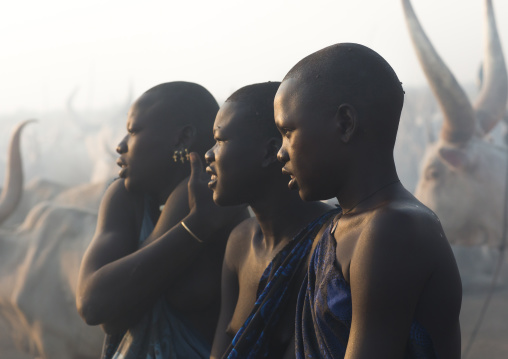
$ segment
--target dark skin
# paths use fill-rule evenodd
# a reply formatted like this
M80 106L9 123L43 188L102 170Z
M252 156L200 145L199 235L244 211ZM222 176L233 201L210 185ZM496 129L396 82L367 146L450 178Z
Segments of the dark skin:
M318 111L319 99L308 100L309 85L290 77L281 84L274 103L276 124L283 135L283 144L278 155L286 171L292 175L290 186L298 190L304 200L336 197L343 209L344 216L339 220L334 234L337 245L336 258L338 267L351 287L353 316L346 355L346 359L381 358L402 358L413 318L418 320L430 334L439 357L460 359L460 331L459 316L461 301L461 282L455 260L438 218L398 182L391 146L383 142L384 133L372 130L372 120L359 115L359 111L352 104L342 103L333 114Z
M192 163L171 162L175 150L191 147L194 141L198 141L195 128L191 125L175 125L161 120L157 111L148 111L157 99L155 94L144 94L132 107L129 113L127 124L128 133L118 146L120 173L120 179L111 184L105 194L100 207L96 232L82 262L77 289L77 307L84 320L91 325L101 325L108 334L121 333L136 322L150 307L153 302L162 295L166 297L171 307L179 312L211 344L218 316L220 303L220 280L223 255L229 233L234 226L249 216L245 208L222 209L214 204L207 188L201 184L203 173L202 162L196 153L191 154ZM155 224L155 228L139 249L138 242L144 210L146 194L154 199L148 209ZM199 243L179 224L182 219L204 243ZM165 204L161 213L159 209L161 204Z
M256 218L247 219L234 229L229 238L222 271L222 301L220 315L212 349L211 358L221 358L237 332L241 327L253 309L256 298L259 281L264 271L274 257L297 233L307 223L331 209L328 205L318 202L302 202L298 195L287 188L287 176L281 174L281 167L275 158L280 145L280 138L256 135L256 128L247 116L247 104L240 102L226 102L219 111L214 126L214 137L218 143L204 155L208 163L207 172L213 175L209 187L214 191L214 201L223 206L247 203L251 206ZM280 351L270 358L294 358L294 314L299 284L292 289L291 300L282 316L275 340ZM300 276L300 283L305 275L303 270Z

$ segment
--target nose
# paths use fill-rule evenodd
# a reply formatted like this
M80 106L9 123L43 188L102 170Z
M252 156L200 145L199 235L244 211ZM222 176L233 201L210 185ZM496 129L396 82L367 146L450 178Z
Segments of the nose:
M289 157L284 145L284 141L283 143L279 150L277 154L277 158L279 162L285 163L289 161Z
M127 150L127 134L116 147L116 151L118 154L122 154L126 152Z
M207 164L209 164L215 161L215 156L214 152L215 144L213 147L208 150L205 154L205 160Z

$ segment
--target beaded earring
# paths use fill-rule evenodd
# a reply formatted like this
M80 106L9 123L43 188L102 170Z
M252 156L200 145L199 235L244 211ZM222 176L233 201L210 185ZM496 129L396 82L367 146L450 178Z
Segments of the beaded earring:
M185 163L186 159L188 161L190 161L190 156L188 152L187 148L185 148L184 151L179 150L175 150L173 155L172 157L174 162L178 162L179 159L182 163Z

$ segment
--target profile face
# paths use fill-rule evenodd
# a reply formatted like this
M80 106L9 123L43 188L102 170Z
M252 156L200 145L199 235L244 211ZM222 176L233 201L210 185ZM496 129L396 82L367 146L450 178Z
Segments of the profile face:
M288 184L290 189L298 190L301 198L306 201L323 200L336 196L336 178L337 164L334 160L336 150L336 142L337 128L331 118L327 118L317 111L318 100L306 96L297 80L291 78L283 81L279 88L274 101L275 122L283 138L282 146L278 154L278 158L284 165L283 172L289 174L291 179Z
M130 191L156 192L162 188L171 175L172 149L177 140L176 128L170 124L157 118L154 113L147 110L153 102L152 95L145 94L133 104L128 114L127 125L127 134L117 146L117 151L120 155L117 163L121 168L119 172L119 177L124 178L126 189Z
M212 176L208 186L213 192L213 198L216 204L224 206L248 203L255 197L262 182L262 169L263 147L259 137L253 134L256 129L249 116L246 105L242 102L226 102L220 109L214 122L213 133L216 144L204 155L208 164L206 171Z

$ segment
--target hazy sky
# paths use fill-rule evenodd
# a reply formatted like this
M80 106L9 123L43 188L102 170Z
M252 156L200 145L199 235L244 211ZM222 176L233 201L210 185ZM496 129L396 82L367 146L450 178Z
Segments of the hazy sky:
M237 88L251 83L281 79L298 60L314 51L336 42L359 42L376 50L392 64L404 84L425 84L424 79L408 37L400 0L386 0L240 1L163 1L147 0L141 1L91 0L83 1L43 0L18 0L0 2L0 113L12 113L21 109L37 113L62 107L72 90L79 87L76 97L77 106L87 110L125 101L130 85L135 96L161 82L183 80L198 82L206 87L221 101ZM483 0L413 0L413 5L429 36L445 61L453 70L461 83L474 81L481 60L482 50ZM508 0L494 0L498 26L506 55L508 51Z

